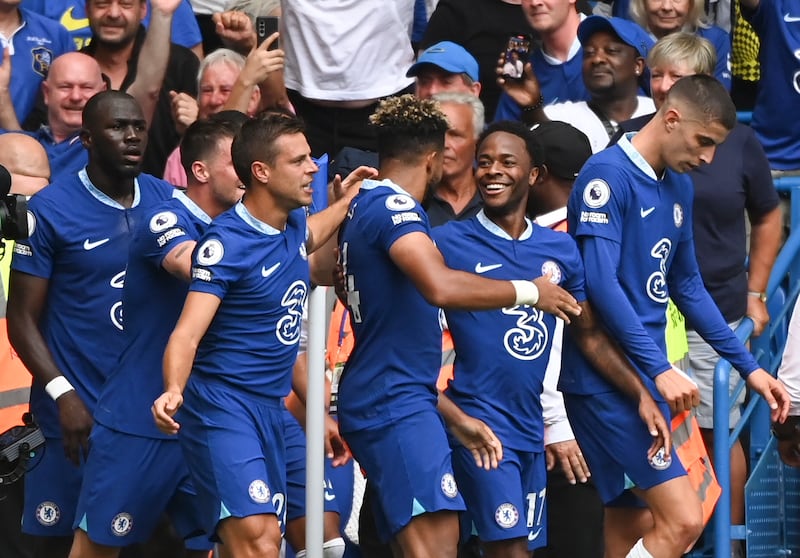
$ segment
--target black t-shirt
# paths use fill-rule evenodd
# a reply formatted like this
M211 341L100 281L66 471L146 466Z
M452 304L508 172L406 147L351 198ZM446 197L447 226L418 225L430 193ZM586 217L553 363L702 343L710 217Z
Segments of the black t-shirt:
M192 51L180 45L171 44L167 68L148 134L148 143L141 171L162 178L167 159L180 141L172 115L169 91L184 92L197 98L197 76L200 62ZM140 26L131 58L128 62L128 72L119 89L124 91L135 81L139 54L144 41L145 31L144 27ZM80 51L93 57L97 45L93 42Z

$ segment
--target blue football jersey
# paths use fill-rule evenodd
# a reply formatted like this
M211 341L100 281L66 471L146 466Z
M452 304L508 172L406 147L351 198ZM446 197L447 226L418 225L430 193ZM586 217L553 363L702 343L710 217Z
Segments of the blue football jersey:
M198 348L190 381L219 385L257 397L284 398L291 388L291 374L298 350L303 312L308 292L309 272L305 246L307 234L305 209L299 209L290 213L285 230L280 231L254 218L240 202L214 221L195 249L190 290L212 294L222 300L221 304Z
M8 47L11 57L11 73L10 92L18 122L23 122L34 107L42 82L47 77L50 66L55 58L74 49L68 33L57 23L29 10L21 9L22 26L6 41L0 39L1 46Z
M800 169L800 120L795 116L800 110L800 4L795 0L762 0L754 13L742 7L742 11L759 36L760 42L759 58L762 70L753 114L752 127L764 148L773 169L787 170Z
M345 275L348 303L355 340L354 348L346 364L339 386L338 412L341 430L348 432L379 426L436 406L437 397L436 384L441 361L441 330L437 309L428 303L412 282L392 261L389 251L394 242L404 235L414 232L430 233L429 221L421 205L401 187L388 180L381 181L365 180L358 195L352 201L340 235L340 251Z
M557 317L527 305L518 305L490 311L444 310L454 342L456 354L453 380L449 383L448 395L464 412L487 423L505 446L522 451L543 451L543 422L540 398L557 322ZM482 213L468 221L450 223L433 229L433 236L449 267L500 280L533 279L550 271L552 281L571 293L579 301L585 300L583 264L575 241L568 235L530 223L519 239L513 239Z
M131 240L125 283L122 294L125 315L124 334L126 346L100 393L95 413L95 420L112 429L130 434L154 438L169 438L156 428L150 409L152 402L163 392L162 358L167 342L181 312L189 285L161 267L165 257L178 245L187 241L197 241L209 226L211 218L186 195L176 191L176 197L150 210L140 222Z
M39 327L58 368L72 384L90 412L94 411L100 388L124 349L122 295L131 236L142 216L153 206L172 197L176 189L164 181L142 173L136 181L132 208L125 208L96 188L82 169L76 176L53 183L32 197L29 203L29 221L33 226L29 239L15 243L12 269L49 280L49 288ZM61 437L56 405L39 382L34 381L31 393L31 409L47 437Z
M631 144L627 137L622 137L618 144L591 157L578 176L568 203L568 230L579 242L584 237L601 237L621 245L621 257L617 275L620 286L639 318L646 332L665 356L666 305L669 298L668 273L679 243L692 241L692 209L693 187L690 177L667 169L661 179L655 176L652 169ZM559 385L560 390L575 393L593 393L610 391L610 385L595 372L581 374L577 367L567 365L570 341L570 337L565 333L565 361ZM587 276L593 271L587 268Z

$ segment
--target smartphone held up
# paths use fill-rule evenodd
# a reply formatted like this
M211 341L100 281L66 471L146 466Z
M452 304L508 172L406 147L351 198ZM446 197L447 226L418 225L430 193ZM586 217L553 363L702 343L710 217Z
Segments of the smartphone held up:
M256 28L257 44L260 45L269 37L274 33L279 31L280 18L272 16L260 16L256 18L255 26ZM268 50L275 50L280 48L280 38L277 38L268 48Z
M530 38L524 35L511 35L508 40L505 52L502 73L504 79L511 80L522 80L524 65L529 57L531 43Z

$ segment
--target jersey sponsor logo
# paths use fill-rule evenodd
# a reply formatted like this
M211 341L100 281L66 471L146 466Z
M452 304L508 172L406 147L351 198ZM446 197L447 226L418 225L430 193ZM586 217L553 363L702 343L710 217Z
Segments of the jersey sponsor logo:
M659 264L659 270L651 274L648 279L646 289L649 298L658 303L667 303L669 296L666 280L666 264L671 251L671 241L667 238L661 238L653 247L650 252L650 255L658 260Z
M666 454L665 448L661 447L658 451L649 461L651 467L657 470L663 470L668 469L672 462L672 458Z
M110 238L106 238L95 241L91 241L88 237L83 244L83 250L89 251L101 246L110 241Z
M304 281L298 280L291 284L283 296L280 304L287 310L287 314L278 321L276 327L276 334L278 341L287 346L295 345L299 340L301 328L302 317L307 295L307 286Z
M475 274L482 274L493 270L502 267L502 264L496 264L484 265L480 262L478 262L475 267Z
M122 301L120 300L112 305L109 312L109 316L114 326L119 330L123 330L123 316ZM113 276L109 283L112 288L119 289L123 289L126 274L126 270L122 270L122 271Z
M299 252L300 256L303 260L307 260L307 250L305 242L301 242L299 246Z
M14 245L13 249L13 253L23 256L29 256L29 257L33 255L32 250L28 245L17 242Z
M796 91L800 94L800 71L796 71L793 77L793 85Z
M679 229L682 225L684 220L684 214L683 209L681 205L676 202L673 207L673 218L675 226Z
M542 265L541 269L542 275L551 274L550 282L557 285L560 284L563 275L560 267L557 263L551 260L546 260Z
M642 219L643 219L649 216L655 209L655 207L654 206L647 209L643 208L640 209L640 215Z
M28 226L29 236L33 236L36 226L37 222L35 214L31 210L27 210L27 220Z
M519 512L513 504L509 503L503 503L495 510L495 522L501 527L507 529L514 527L519 522Z
M800 16L793 16L789 13L784 14L784 21L788 23L791 23L800 22Z
M124 283L126 272L126 270L122 270L122 271L113 276L109 283L112 288L121 289L124 287Z
M260 479L256 479L249 484L248 491L249 495L252 500L257 503L265 503L270 502L271 496L270 490L264 481Z
M111 522L111 529L114 535L120 537L127 535L132 530L133 524L132 516L128 513L123 512L116 515Z
M174 228L167 231L156 239L159 248L162 248L170 241L180 237L186 235L185 231L179 228Z
M450 498L454 498L458 495L458 491L457 484L454 477L451 473L445 473L441 479L440 486L442 491L446 496Z
M31 48L32 64L32 69L37 73L43 77L47 77L48 72L53 59L53 54L52 50L44 46L38 46L32 49Z
M392 211L406 211L413 208L415 205L415 201L411 196L404 194L395 194L386 198L385 203L386 208Z
M205 269L193 267L192 270L192 278L208 282L212 281L212 275L210 271Z
M535 308L525 305L518 305L502 309L503 314L516 317L516 325L505 333L503 341L507 352L514 358L525 361L535 360L544 353L549 339L549 333L544 321L545 313Z
M60 519L60 510L57 504L51 501L44 501L37 506L35 513L36 518L39 523L47 527L52 526L58 523Z
M422 220L421 216L415 212L405 212L397 214L391 216L392 221L394 225L398 225L402 223L409 222L421 222Z
M176 214L170 211L164 211L156 214L151 218L149 225L151 232L155 233L159 233L171 227L177 223L178 219Z
M61 25L71 32L79 30L84 28L89 27L89 18L75 18L73 14L74 7L71 7L61 16L60 21Z
M262 266L261 275L265 278L269 277L273 273L276 271L281 264L281 262L277 262L277 263L268 268L266 266Z
M216 239L210 239L203 243L203 244L198 251L197 256L197 261L200 265L209 266L216 264L223 258L224 252L224 248L221 242Z
M586 205L591 208L596 209L605 205L610 200L610 189L607 183L601 179L594 179L589 182L584 189L583 194L583 200Z
M582 222L594 223L599 224L609 224L608 214L601 212L597 212L581 211L580 220Z

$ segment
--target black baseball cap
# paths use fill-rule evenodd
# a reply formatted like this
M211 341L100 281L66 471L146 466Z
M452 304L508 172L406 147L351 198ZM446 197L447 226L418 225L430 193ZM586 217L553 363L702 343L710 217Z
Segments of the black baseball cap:
M587 160L592 154L591 145L586 135L576 128L566 123L558 121L549 121L540 124L532 129L532 133L544 148L544 163L551 174L563 179L574 180Z

